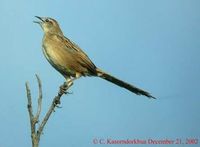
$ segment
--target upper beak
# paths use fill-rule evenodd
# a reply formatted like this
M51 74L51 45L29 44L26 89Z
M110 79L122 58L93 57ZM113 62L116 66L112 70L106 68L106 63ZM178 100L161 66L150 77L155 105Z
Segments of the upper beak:
M42 21L34 21L32 22L40 24L45 21L44 20L42 17L36 16L34 16L40 20Z

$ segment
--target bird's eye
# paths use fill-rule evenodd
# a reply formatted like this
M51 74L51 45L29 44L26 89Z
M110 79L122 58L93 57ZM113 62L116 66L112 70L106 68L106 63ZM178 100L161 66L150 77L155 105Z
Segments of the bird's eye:
M50 20L48 19L46 19L46 22L50 22Z

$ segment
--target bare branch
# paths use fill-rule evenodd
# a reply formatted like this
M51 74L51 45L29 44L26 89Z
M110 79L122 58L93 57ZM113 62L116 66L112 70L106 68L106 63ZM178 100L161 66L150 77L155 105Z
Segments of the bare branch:
M36 73L36 76L38 84L39 91L38 102L37 112L35 116L35 121L38 122L39 121L39 117L41 112L42 106L42 86L41 81L38 75Z
M38 127L37 131L36 129L36 125L39 121L40 113L41 115L42 105L42 86L41 81L38 75L36 75L37 80L38 84L39 91L38 102L37 113L36 111L35 117L33 113L32 103L31 92L27 81L26 84L26 90L28 102L28 106L27 104L30 119L31 131L32 147L38 147L39 145L40 137L46 124L49 119L49 118L54 111L56 107L60 104L60 100L63 95L68 93L67 90L73 85L72 81L67 83L65 82L61 85L59 90L57 96L55 96L53 100L51 105L50 105L49 109L46 114L41 123Z
M36 139L35 132L35 127L34 118L32 106L31 93L28 82L26 82L26 90L28 102L27 108L28 108L29 115L31 128L31 133L32 143L33 147L35 147L33 146L37 143L35 143Z
M72 83L68 83L64 82L62 86L61 84L59 91L57 95L53 100L51 105L42 122L38 129L37 134L40 139L40 136L43 131L44 127L47 122L49 118L52 113L53 111L54 113L55 108L60 104L60 100L63 94L66 94L66 91L73 85Z
M27 108L28 108L30 118L33 118L33 113L32 106L31 93L28 82L26 82L26 90L28 102Z

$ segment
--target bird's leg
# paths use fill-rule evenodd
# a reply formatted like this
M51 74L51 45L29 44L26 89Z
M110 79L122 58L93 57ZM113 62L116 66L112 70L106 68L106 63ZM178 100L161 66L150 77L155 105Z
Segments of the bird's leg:
M74 78L73 78L69 77L71 78L66 78L66 82L68 86L72 85L73 83Z
M65 84L60 87L61 92L65 93L66 94L72 94L68 92L66 92L66 90L67 88L73 85L73 81L81 77L81 74L80 73L76 73L75 77L70 77L72 76L68 77L64 77L66 78L66 82L64 83Z
M66 94L69 93L65 91L73 84L71 77L64 77L66 78L66 82L64 82L64 84L60 86L60 90L59 94L62 95L62 94Z
M73 81L81 77L82 75L81 74L77 72L75 75L75 77L66 78L66 80L68 84L69 85L73 84Z

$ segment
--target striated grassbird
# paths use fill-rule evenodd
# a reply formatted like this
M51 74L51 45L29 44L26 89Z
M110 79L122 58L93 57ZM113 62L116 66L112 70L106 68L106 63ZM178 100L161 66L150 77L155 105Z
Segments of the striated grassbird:
M57 21L56 20L49 17L42 17L36 16L37 19L38 17L38 21L34 21L34 22L39 24L43 30L44 34L42 44L43 52L46 58L51 65L59 72L64 76L67 81L68 82L72 82L77 79L83 76L94 76L99 77L119 86L124 88L138 95L143 95L149 98L155 98L148 92L134 86L115 77L107 73L96 67L92 61L89 58L86 53L85 54L81 48L66 37L64 35Z

